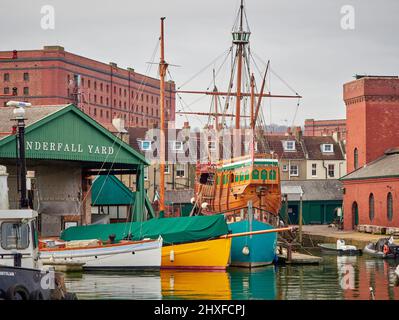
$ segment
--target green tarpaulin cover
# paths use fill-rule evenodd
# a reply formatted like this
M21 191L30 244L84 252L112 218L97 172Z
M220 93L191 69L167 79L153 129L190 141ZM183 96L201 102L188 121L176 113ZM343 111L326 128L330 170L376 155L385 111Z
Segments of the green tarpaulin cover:
M144 238L156 239L161 235L165 244L175 244L208 239L224 235L228 233L228 227L223 215L215 215L211 216L199 216L153 219L144 222L122 223L71 227L65 230L61 234L61 239L67 241L76 240L99 239L106 242L109 238L109 235L114 234L116 241L122 240L130 233L132 236L131 240L140 240Z

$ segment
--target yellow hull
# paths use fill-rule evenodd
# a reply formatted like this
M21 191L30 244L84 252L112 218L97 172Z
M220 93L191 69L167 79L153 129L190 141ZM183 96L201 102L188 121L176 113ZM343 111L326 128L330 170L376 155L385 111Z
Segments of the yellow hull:
M216 271L205 271L201 272L181 270L161 270L160 272L162 292L162 296L167 297L171 297L181 299L192 299L217 300L232 300L231 292L230 281L228 274L224 271L214 272Z
M231 245L231 238L222 238L224 239L209 240L175 245L163 246L162 249L162 255L161 268L178 269L225 269L229 264Z

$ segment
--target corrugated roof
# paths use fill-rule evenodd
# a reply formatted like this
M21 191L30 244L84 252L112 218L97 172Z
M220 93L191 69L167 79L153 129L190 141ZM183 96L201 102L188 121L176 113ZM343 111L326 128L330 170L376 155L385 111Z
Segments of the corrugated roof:
M364 166L341 178L341 180L353 180L373 178L398 177L399 179L399 149L396 150L398 151L387 154Z
M301 181L281 181L282 189L282 194L284 194L283 190L290 191L290 190L297 191L301 189L303 190L303 201L320 201L339 200L343 200L342 182L338 180L305 180ZM288 200L299 200L299 195L293 193L288 195Z

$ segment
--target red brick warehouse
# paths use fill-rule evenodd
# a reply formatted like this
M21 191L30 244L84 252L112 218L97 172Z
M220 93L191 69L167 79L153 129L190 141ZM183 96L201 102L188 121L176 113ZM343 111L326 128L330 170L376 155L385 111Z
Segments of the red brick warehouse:
M3 106L11 97L1 95L13 94L12 99L27 101L35 105L49 105L73 103L90 116L101 123L110 124L113 118L120 118L125 119L125 125L131 127L158 127L160 118L159 80L137 73L131 68L123 69L112 63L107 64L67 52L61 46L46 46L41 50L17 51L17 58L12 51L0 51L0 102ZM175 121L175 84L170 80L166 85L165 93L166 121Z
M399 227L399 147L399 97L399 78L391 76L357 76L357 80L344 84L344 98L347 110L347 169L349 174L342 178L344 189L344 226L346 230L354 229L358 225L373 225L383 227Z

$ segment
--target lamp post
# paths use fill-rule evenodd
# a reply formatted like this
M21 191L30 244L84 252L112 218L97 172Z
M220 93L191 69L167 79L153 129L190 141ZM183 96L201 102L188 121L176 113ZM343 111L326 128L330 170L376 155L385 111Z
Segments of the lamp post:
M10 101L6 105L14 107L13 113L14 115L13 121L14 119L17 123L17 155L19 171L20 174L18 178L20 183L20 209L25 209L29 208L27 196L27 181L26 176L27 172L26 168L25 145L25 107L31 106L31 104L26 102Z

